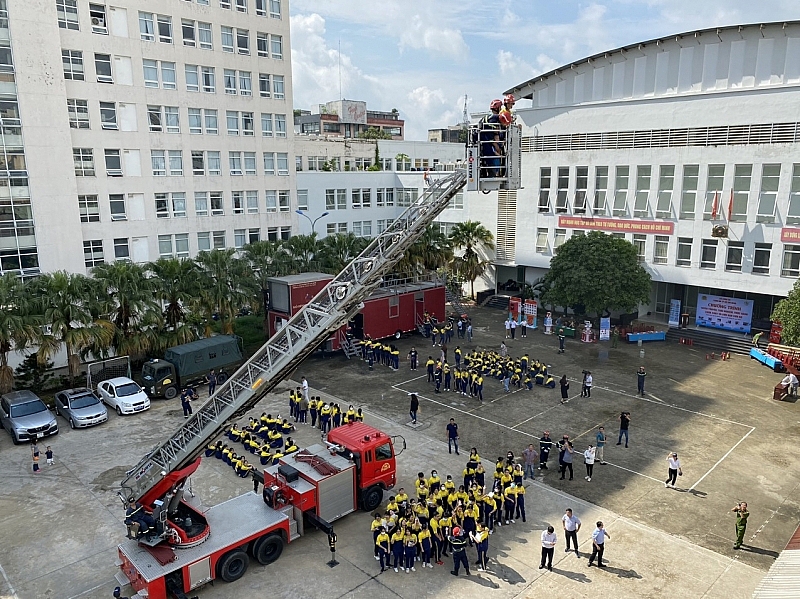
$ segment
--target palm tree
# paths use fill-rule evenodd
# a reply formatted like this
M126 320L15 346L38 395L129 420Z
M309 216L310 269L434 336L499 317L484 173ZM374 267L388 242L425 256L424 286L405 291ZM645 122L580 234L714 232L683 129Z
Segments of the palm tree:
M289 238L284 245L291 259L292 269L295 273L311 272L320 268L319 262L321 246L320 242L316 236L316 232L309 235L297 235Z
M211 336L211 321L214 313L217 313L221 321L223 334L233 334L233 321L238 310L243 306L250 303L250 298L243 290L243 283L248 279L248 266L246 261L235 256L237 250L236 249L214 250L200 253L196 259L199 271L198 283L199 287L198 293L193 305L203 311L206 318L205 325L205 336Z
M155 297L165 306L162 313L163 321L160 326L160 333L152 350L162 350L172 346L193 341L198 337L199 331L197 327L187 322L188 317L186 306L197 296L199 271L197 264L191 260L172 258L162 258L149 264L148 269L152 275Z
M443 268L450 263L453 257L453 251L451 242L441 231L440 227L436 222L427 227L420 237L408 250L395 267L395 271L405 276L416 276L423 273Z
M43 322L50 328L49 332L42 335L39 340L39 359L48 359L58 351L63 344L66 352L70 376L73 380L80 372L80 355L90 349L104 349L109 347L113 341L116 327L113 322L101 317L97 299L97 288L87 276L58 271L42 275L30 283L33 296L43 317Z
M40 320L34 312L33 304L27 288L17 276L11 273L7 273L0 278L0 394L6 393L12 390L14 382L14 370L8 363L9 353L13 350L18 351L23 349L41 335Z
M93 280L98 287L101 299L101 314L114 323L116 330L113 346L119 355L143 356L151 349L160 321L161 308L155 295L155 280L148 276L148 267L128 261L118 261L99 265L92 269Z
M470 283L471 293L471 298L474 299L474 282L478 277L482 276L491 262L486 256L487 252L494 249L493 234L478 221L466 221L455 225L450 235L451 242L456 249L461 250L461 254L453 259L454 269Z
M243 257L248 264L250 271L250 277L254 285L260 292L260 300L258 310L262 313L264 320L264 333L268 332L268 321L267 317L269 294L269 286L268 281L270 277L281 276L289 274L291 265L289 255L281 242L261 240L244 246Z
M339 233L325 237L321 242L322 247L320 252L321 256L321 263L323 270L332 274L337 274L366 248L369 243L368 239L356 236L353 232Z

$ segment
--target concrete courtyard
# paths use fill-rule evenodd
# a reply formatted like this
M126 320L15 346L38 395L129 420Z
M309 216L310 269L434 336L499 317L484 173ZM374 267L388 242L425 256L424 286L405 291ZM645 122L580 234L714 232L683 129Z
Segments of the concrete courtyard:
M354 513L337 523L339 566L329 569L327 538L314 530L289 545L279 561L265 568L254 563L238 583L209 585L197 591L200 598L249 597L266 592L279 597L480 597L490 588L504 597L531 597L554 593L573 596L748 598L798 525L800 469L794 456L794 440L800 428L796 404L771 400L771 389L780 376L740 355L726 362L706 360L705 351L678 345L645 345L644 360L635 346L568 342L565 354L558 355L556 339L531 330L526 338L506 341L511 356L527 354L551 365L552 374L571 378L571 401L561 405L559 391L540 388L503 393L500 381L486 379L483 404L454 393L435 394L422 368L412 373L404 359L413 344L423 359L440 351L418 335L400 340L401 370L336 357L311 357L295 375L307 375L314 395L365 409L367 422L405 439L408 448L397 458L401 485L411 489L417 472L434 469L460 480L469 447L477 447L490 473L495 458L510 449L518 455L528 443L536 443L546 428L556 440L567 433L581 452L602 423L610 439L605 466L596 465L592 482L585 482L582 460L575 459L575 481L559 481L554 465L534 482L526 481L528 522L500 528L490 539L491 572L456 579L449 574L450 565L408 574L377 573L367 513ZM156 401L149 412L129 417L110 416L109 422L94 429L72 432L62 420L60 435L48 441L56 451L56 465L31 474L29 447L14 447L6 434L0 435L0 597L28 598L110 597L114 585L116 545L124 540L123 510L115 491L125 472L182 421L179 401ZM208 507L253 488L218 460L206 460L192 480L193 493ZM504 336L502 311L473 309L474 343L454 339L448 347L497 349ZM583 559L564 553L559 519L568 506L584 521L579 537ZM595 520L602 519L611 535L606 552L609 566L604 572L586 566ZM553 523L559 536L553 573L538 570L541 530ZM748 502L751 514L743 551L732 551L734 517L729 510L740 499ZM667 452L678 451L684 472L675 490L664 488ZM286 381L254 410L286 413ZM616 446L617 417L622 409L632 412L630 447ZM454 417L460 426L462 456L447 454L445 424ZM408 425L408 392L421 395L420 423L416 428ZM637 399L635 370L641 362L647 369L647 396ZM578 398L582 369L593 371L592 398ZM302 425L295 438L301 446L319 441L318 433Z

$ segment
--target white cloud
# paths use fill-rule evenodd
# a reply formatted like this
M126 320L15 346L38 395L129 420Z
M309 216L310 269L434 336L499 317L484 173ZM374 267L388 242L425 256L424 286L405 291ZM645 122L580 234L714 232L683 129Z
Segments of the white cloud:
M524 80L530 77L534 74L534 68L530 64L506 50L498 50L496 58L501 74L506 75L511 75L520 80Z

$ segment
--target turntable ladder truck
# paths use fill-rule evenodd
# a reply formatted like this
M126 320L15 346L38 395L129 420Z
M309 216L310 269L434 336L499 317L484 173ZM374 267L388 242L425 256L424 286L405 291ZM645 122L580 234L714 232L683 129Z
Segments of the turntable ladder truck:
M141 505L156 521L155 537L131 539L118 546L118 582L133 585L136 599L167 599L170 595L183 599L188 592L218 578L230 583L243 575L249 564L248 553L262 565L278 559L285 544L302 535L305 521L332 535L330 522L360 507L369 511L381 504L383 491L394 486L396 475L395 451L388 435L360 422L332 430L325 445L316 445L281 459L279 464L265 468L263 501L255 493L246 493L201 512L183 499L184 484L199 466L203 450L231 423L245 414L291 373L321 344L358 312L363 301L378 287L382 279L463 187L485 191L519 188L520 128L515 124L502 131L505 149L502 168L482 169L480 126L473 125L468 139L466 166L432 182L422 195L295 315L228 379L165 441L153 449L128 474L121 484L120 499Z

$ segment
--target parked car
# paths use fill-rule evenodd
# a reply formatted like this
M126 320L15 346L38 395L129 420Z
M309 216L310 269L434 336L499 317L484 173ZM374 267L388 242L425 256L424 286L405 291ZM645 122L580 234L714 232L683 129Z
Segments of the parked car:
M98 386L98 392L103 402L110 407L114 408L118 415L131 414L149 409L150 407L150 400L142 388L135 382L129 378L125 377L117 377L101 382Z
M15 445L52 435L58 434L58 424L56 418L39 397L29 390L22 390L8 393L0 397L0 424L10 435Z
M107 410L96 394L87 388L76 388L60 392L55 395L55 410L57 415L61 415L68 421L71 428L83 428L100 424L108 420Z

